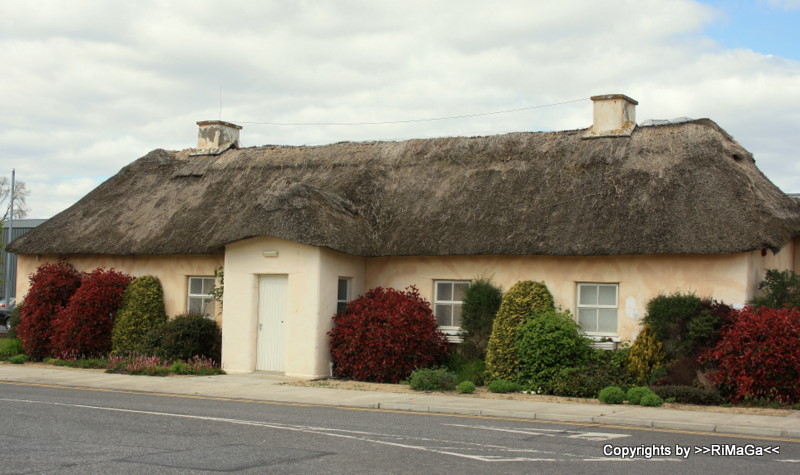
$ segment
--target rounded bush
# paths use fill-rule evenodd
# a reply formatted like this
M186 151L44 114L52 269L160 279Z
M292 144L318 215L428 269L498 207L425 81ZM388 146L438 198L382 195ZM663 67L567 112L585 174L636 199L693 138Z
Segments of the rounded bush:
M167 320L164 305L163 292L160 282L156 276L142 276L134 279L126 289L112 331L112 350L117 353L143 353L151 350L147 335L152 331L161 327Z
M27 355L36 361L52 355L52 320L68 303L71 297L81 285L81 274L70 264L64 261L41 265L30 278L31 285L20 311L20 322L16 329Z
M669 385L667 386L656 386L651 390L664 400L672 399L674 402L687 404L708 405L721 405L726 401L717 390L705 389L692 386L679 386Z
M215 321L202 314L189 313L177 316L167 321L160 329L156 331L157 337L158 352L161 357L167 360L182 360L187 361L196 356L210 358L216 362L220 362L221 334L219 327Z
M334 315L333 328L328 333L335 375L356 380L396 383L409 377L413 370L444 363L449 353L446 337L438 328L429 303L421 298L416 288L412 286L403 291L387 288L373 288L354 301L349 302L345 311Z
M476 388L475 384L470 381L463 381L457 385L457 389L459 393L464 394L472 394L475 392Z
M411 389L421 391L450 391L454 389L456 385L456 375L444 369L423 368L412 372L409 383Z
M629 403L637 405L639 404L643 396L654 393L647 387L640 386L636 386L629 389L626 394L626 399Z
M591 342L581 334L578 324L571 318L568 312L559 313L555 311L548 311L528 320L519 331L516 349L519 361L519 375L517 380L524 385L539 391L547 389L551 381L559 371L565 368L580 366L587 362L592 352L591 347Z
M122 300L123 293L133 277L112 270L107 271L99 268L84 276L82 283L65 308L57 314L53 321L52 353L58 358L81 357L91 357L107 354L111 349L111 335L115 317Z
M643 395L639 401L639 405L644 406L653 407L657 407L663 405L664 403L663 399L654 393L651 392Z
M499 379L490 382L488 386L489 391L493 393L502 393L517 392L522 390L522 386L515 382L507 380Z
M735 313L732 324L725 328L716 346L702 355L702 362L713 366L711 380L723 394L728 396L733 403L752 400L800 403L800 335L800 309L773 309L765 307L757 309L747 307Z
M541 313L554 310L553 298L543 282L522 281L516 283L502 298L500 307L497 313L488 345L486 360L488 379L516 379L519 368L519 362L516 351L517 333L526 320Z
M625 399L625 393L620 387L616 386L610 386L601 390L599 394L598 399L602 402L609 404L622 404Z

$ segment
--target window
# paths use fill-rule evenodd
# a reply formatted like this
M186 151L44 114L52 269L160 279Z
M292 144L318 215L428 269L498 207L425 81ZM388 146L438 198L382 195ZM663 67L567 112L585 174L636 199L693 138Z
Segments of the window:
M344 311L350 299L350 278L343 278L339 277L338 282L337 299L336 312L340 313Z
M578 296L577 315L579 324L585 333L592 335L617 336L618 290L618 284L578 283Z
M215 286L215 277L189 277L188 310L189 313L198 313L213 317L214 315L214 306L215 302L213 298L210 294L211 289Z
M435 281L434 311L437 323L444 330L456 331L460 330L461 324L461 309L463 302L465 292L470 283L469 281Z

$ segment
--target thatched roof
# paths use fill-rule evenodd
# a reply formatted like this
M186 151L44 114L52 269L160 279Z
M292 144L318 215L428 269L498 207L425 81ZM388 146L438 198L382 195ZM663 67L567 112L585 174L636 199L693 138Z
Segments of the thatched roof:
M129 165L71 207L12 244L13 252L45 254L201 254L222 252L225 244L255 236L272 236L361 256L527 254L552 255L606 255L676 253L727 253L764 248L777 249L800 232L800 203L786 196L758 170L751 155L711 120L636 128L631 137L582 140L583 130L547 133L514 133L489 137L421 139L398 142L340 143L322 146L266 146L227 151L217 156L190 156L191 150L176 152L156 150Z

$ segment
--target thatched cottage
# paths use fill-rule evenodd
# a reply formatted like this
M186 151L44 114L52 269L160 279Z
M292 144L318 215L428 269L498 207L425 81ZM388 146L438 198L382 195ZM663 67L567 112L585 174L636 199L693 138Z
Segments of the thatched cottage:
M305 378L328 374L327 332L336 309L368 288L414 286L432 303L442 328L453 333L459 326L461 291L472 278L487 275L506 290L518 280L545 281L560 306L572 312L588 334L628 341L637 335L647 300L662 292L689 291L739 305L752 298L767 268L795 269L799 267L800 204L785 195L757 169L752 155L716 124L707 119L650 126L635 126L635 101L623 95L594 96L594 124L587 130L307 146L238 147L239 126L219 121L200 122L198 149L179 151L156 150L129 165L72 206L13 243L12 250L19 254L19 295L25 295L28 275L44 262L65 258L81 270L110 266L133 275L158 275L164 287L167 310L173 316L195 306L216 314L208 294L216 267L225 267L224 309L217 315L223 330L223 367L230 372L271 370Z

